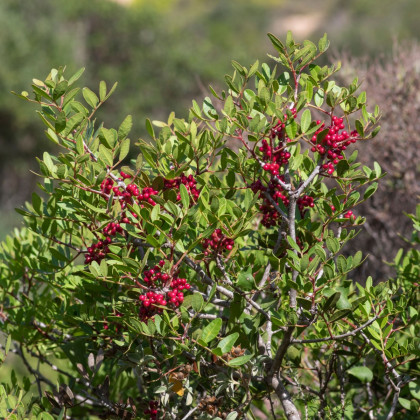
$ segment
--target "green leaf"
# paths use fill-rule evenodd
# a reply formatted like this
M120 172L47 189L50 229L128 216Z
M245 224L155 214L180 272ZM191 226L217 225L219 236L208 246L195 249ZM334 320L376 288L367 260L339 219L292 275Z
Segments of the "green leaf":
M92 108L95 108L99 101L99 100L96 94L88 88L86 87L82 89L82 93L85 100Z
M371 134L371 138L377 137L376 136L379 132L381 128L381 126L377 126L372 132Z
M63 133L65 137L66 136L69 135L73 130L78 129L81 123L84 119L85 117L83 113L78 113L74 115L67 121L66 127Z
M250 269L249 269L245 272L240 272L237 277L238 278L237 285L241 290L248 291L253 290L256 286L255 287L255 282Z
M228 116L232 116L234 113L235 107L232 96L228 96L225 102L224 109L225 112Z
M318 44L318 48L320 52L325 52L328 48L330 44L328 40L327 35L325 32L324 35L319 41Z
M375 173L376 177L380 177L382 172L382 170L379 164L375 160L374 165Z
M412 396L417 399L420 400L420 383L418 382L410 382L408 386L409 386L409 389Z
M285 126L287 136L291 139L294 139L297 133L297 129L298 127L296 122L295 119L291 119L286 125L286 128Z
M339 242L336 238L328 237L326 240L326 245L329 251L334 254L337 253L340 248Z
M68 86L68 82L64 80L59 83L56 86L53 93L53 99L56 100L61 97L65 93Z
M341 296L341 293L339 292L335 292L337 293L333 293L327 300L322 308L324 312L328 311L332 306L334 308Z
M348 315L348 314L352 311L348 309L345 309L334 312L334 314L329 318L330 322L333 322L338 320Z
M70 86L79 79L85 70L84 66L83 68L79 69L68 81L68 86Z
M359 121L361 120L356 120L355 123L356 129L359 135L362 137L364 136L364 129L363 124Z
M243 365L252 359L255 356L252 354L248 355L244 355L230 360L227 364L231 367L238 367Z
M342 273L346 272L347 266L345 257L343 255L339 255L337 258L336 262L337 266L339 272Z
M100 100L101 102L105 101L106 95L106 91L107 87L106 86L106 82L104 81L100 81L99 88L99 94Z
M230 352L230 351L237 340L240 334L236 332L236 333L231 334L223 339L219 342L218 347L221 351L222 355L227 353Z
M268 36L273 45L276 50L283 54L285 52L285 48L283 44L277 37L270 33L268 33Z
M9 334L6 341L5 350L5 354L7 355L10 349L12 337L11 334Z
M204 341L207 344L217 336L221 328L222 324L222 319L218 318L209 323L203 330L201 334L200 339Z
M150 219L152 222L156 221L159 217L160 211L160 207L159 205L155 205L152 210L150 214Z
M313 84L308 80L306 83L306 99L307 103L310 103L312 101L313 95Z
M155 138L155 135L152 122L151 123L150 119L146 119L146 129L149 135L153 138Z
M79 155L83 155L84 154L84 150L83 137L80 135L79 135L76 140L76 150Z
M113 156L112 151L108 149L108 148L101 144L99 147L99 158L101 158L104 162L107 165L111 167L113 164Z
M299 306L307 310L310 310L312 308L312 304L311 301L300 297L298 297L297 300Z
M309 109L307 109L302 113L301 120L301 129L304 134L309 128L311 121L311 113Z
M118 84L116 81L108 93L105 98L105 100L107 100L115 90Z
M179 188L180 190L181 202L183 206L184 209L188 209L190 204L190 199L187 188L186 188L184 184L181 183Z
M408 410L412 409L411 408L411 404L410 400L403 398L398 398L398 402L399 402L401 406Z
M248 78L254 75L257 70L258 70L259 66L259 60L257 60L250 68L250 69L248 73Z
M133 124L131 115L128 115L123 121L120 126L118 130L118 138L119 140L123 139L127 136L131 129Z
M359 379L360 381L364 383L371 382L373 378L373 373L368 367L362 366L355 366L350 369L347 372L352 375Z
M232 60L232 65L236 70L237 72L243 76L246 76L247 72L247 69L242 66L241 64L234 60Z
M318 89L316 93L315 92L314 101L316 105L316 106L321 107L324 101L325 94L323 90L322 89Z
M205 97L203 103L203 111L206 116L211 119L217 119L218 117L217 112L213 105L211 100L209 97Z
M146 242L153 246L153 247L157 248L161 247L159 245L159 242L157 240L153 235L149 234L146 238Z
M120 149L119 158L120 162L122 160L128 155L130 147L130 139L126 138L121 142Z
M376 182L375 182L367 188L364 194L364 198L365 200L367 199L375 193L378 187L378 183Z
M66 115L64 111L62 112L60 112L60 113L57 117L55 124L55 130L58 134L59 133L65 129L66 125Z
M287 238L287 240L290 245L293 249L299 253L301 252L301 250L299 246L297 244L293 239L292 237L288 235Z
M187 308L190 307L196 312L198 312L203 308L204 304L204 300L201 294L199 293L195 293L191 295L187 295L184 299L183 305L182 306Z

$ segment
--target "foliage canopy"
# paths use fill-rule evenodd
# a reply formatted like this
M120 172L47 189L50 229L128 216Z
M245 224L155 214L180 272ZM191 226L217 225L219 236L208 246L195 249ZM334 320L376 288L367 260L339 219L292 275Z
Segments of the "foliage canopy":
M41 394L24 403L15 383L1 387L0 410L2 416L51 418L51 414L79 418L105 417L166 419L255 418L262 412L277 418L352 418L357 415L407 418L418 411L419 390L415 382L418 353L418 251L396 256L397 277L374 287L371 279L354 281L349 277L352 270L364 262L361 251L345 258L342 251L365 220L354 210L374 193L383 174L377 162L372 169L360 166L353 148L378 134L379 109L368 110L366 96L357 79L344 88L332 80L340 65L321 67L315 63L330 45L326 35L316 45L309 41L296 44L290 32L284 43L269 33L269 37L277 52L275 67L258 61L248 68L233 61L234 74L225 78L228 89L192 105L187 119L178 119L173 112L165 122L147 120L146 127L151 140L138 140L139 156L128 163L132 117L127 116L116 130L96 121L96 112L114 91L101 81L97 92L77 86L82 70L67 78L64 68L54 69L44 81L33 79L33 97L24 91L18 96L41 107L38 112L45 125L47 138L63 149L57 157L46 152L39 162L42 194L33 193L32 202L18 210L27 225L2 243L0 271L3 330L8 336L4 354L12 350L21 358ZM59 373L56 384L33 363L34 359ZM21 388L28 393L32 385L27 379ZM420 214L412 216L417 232Z

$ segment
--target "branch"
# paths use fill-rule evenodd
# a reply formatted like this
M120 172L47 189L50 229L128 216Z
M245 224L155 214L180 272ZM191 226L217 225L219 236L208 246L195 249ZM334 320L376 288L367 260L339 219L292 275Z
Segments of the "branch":
M286 416L288 420L300 420L300 415L297 409L292 400L290 395L277 375L271 378L270 384L279 398Z
M278 213L282 216L282 218L288 222L289 220L287 214L283 211L272 197L267 191L263 191L264 195L270 202L274 207Z
M221 270L227 284L231 286L234 290L246 300L250 306L254 307L257 311L264 315L268 320L271 320L271 315L263 309L262 309L260 305L255 302L250 298L239 288L233 284L228 275L219 257L216 257L216 261L217 267Z
M269 372L267 377L272 377L278 373L280 369L283 358L286 353L287 349L291 343L291 339L293 332L295 328L294 326L289 326L285 332L284 336L280 345L277 351Z
M189 257L185 256L184 260L187 265L189 266L200 276L204 283L213 286L215 283L204 271L199 265L192 261ZM217 285L216 286L216 290L230 299L234 299L234 293L229 290L221 286Z
M197 405L197 406L189 411L181 420L185 420L189 419L194 412L199 408L199 405Z
M368 337L363 333L365 332L361 332L361 335L367 344L381 357L384 362L386 367L392 374L397 381L398 385L394 384L394 382L390 379L389 374L390 373L386 373L386 375L390 382L395 392L398 393L400 392L400 385L404 385L405 383L409 381L409 379L406 381L403 380L400 374L396 371L392 365L381 351L375 347Z
M289 232L292 239L296 242L295 218L296 210L296 206L297 198L291 195L289 205ZM290 303L290 308L296 308L297 304L297 292L295 289L291 289L289 293ZM295 282L298 275L298 270L293 270L292 278ZM292 251L297 255L297 250Z
M309 176L307 180L303 182L303 183L293 194L297 199L302 193L305 189L319 173L321 168L322 162L322 160L321 160Z
M302 340L293 339L291 340L291 344L299 344L314 343L331 341L338 340L346 338L350 336L355 336L357 333L373 323L374 321L378 319L378 316L375 316L375 317L369 320L364 324L354 330L351 331L340 335L315 339L300 339Z
M400 390L399 385L401 385L399 382L397 385L398 389L399 390L395 392L392 403L391 408L386 418L386 420L391 420L394 418L394 414L397 406L400 393Z

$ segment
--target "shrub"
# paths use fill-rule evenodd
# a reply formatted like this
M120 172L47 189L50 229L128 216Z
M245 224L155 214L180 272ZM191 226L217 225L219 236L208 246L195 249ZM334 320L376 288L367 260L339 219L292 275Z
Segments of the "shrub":
M344 258L342 250L364 220L355 208L374 193L383 174L377 162L372 169L359 165L354 147L376 135L379 109L370 110L356 80L347 87L339 87L332 79L339 66L316 66L316 60L330 45L325 35L316 45L309 41L297 45L289 32L285 44L270 34L276 54L277 67L256 63L247 68L233 61L234 74L226 77L227 90L205 98L201 107L194 100L187 121L170 115L167 122L145 122L151 141L138 140L139 154L135 161L126 163L132 119L129 115L116 130L95 121L95 112L113 92L101 81L98 94L75 86L82 70L67 79L63 68L53 70L44 81L33 80L34 99L25 91L19 96L42 107L39 113L46 126L46 136L64 150L58 157L45 153L39 162L42 194L33 194L32 202L20 211L27 225L2 244L1 280L3 329L9 337L6 346L20 356L40 395L25 403L35 414L42 408L60 417L89 418L235 419L268 416L288 418L352 418L357 415L407 418L408 411L418 412L418 390L414 382L418 338L416 281L409 277L373 287L370 277L364 287L348 278L349 272L364 262L361 251ZM24 410L14 396L18 384L4 385L2 410ZM56 383L42 366L58 373ZM21 386L28 393L31 383L27 378Z

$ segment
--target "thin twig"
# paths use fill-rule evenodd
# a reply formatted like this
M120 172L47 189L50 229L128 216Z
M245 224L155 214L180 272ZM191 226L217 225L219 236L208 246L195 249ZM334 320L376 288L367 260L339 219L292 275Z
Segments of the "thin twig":
M189 411L181 420L185 420L189 419L192 414L199 408L198 404L197 406Z
M374 321L378 319L378 316L375 316L375 317L369 320L364 324L357 328L344 334L339 335L335 336L321 338L315 339L300 339L302 340L293 339L290 344L299 344L314 343L331 341L344 339L350 336L354 336L360 331L372 324Z

